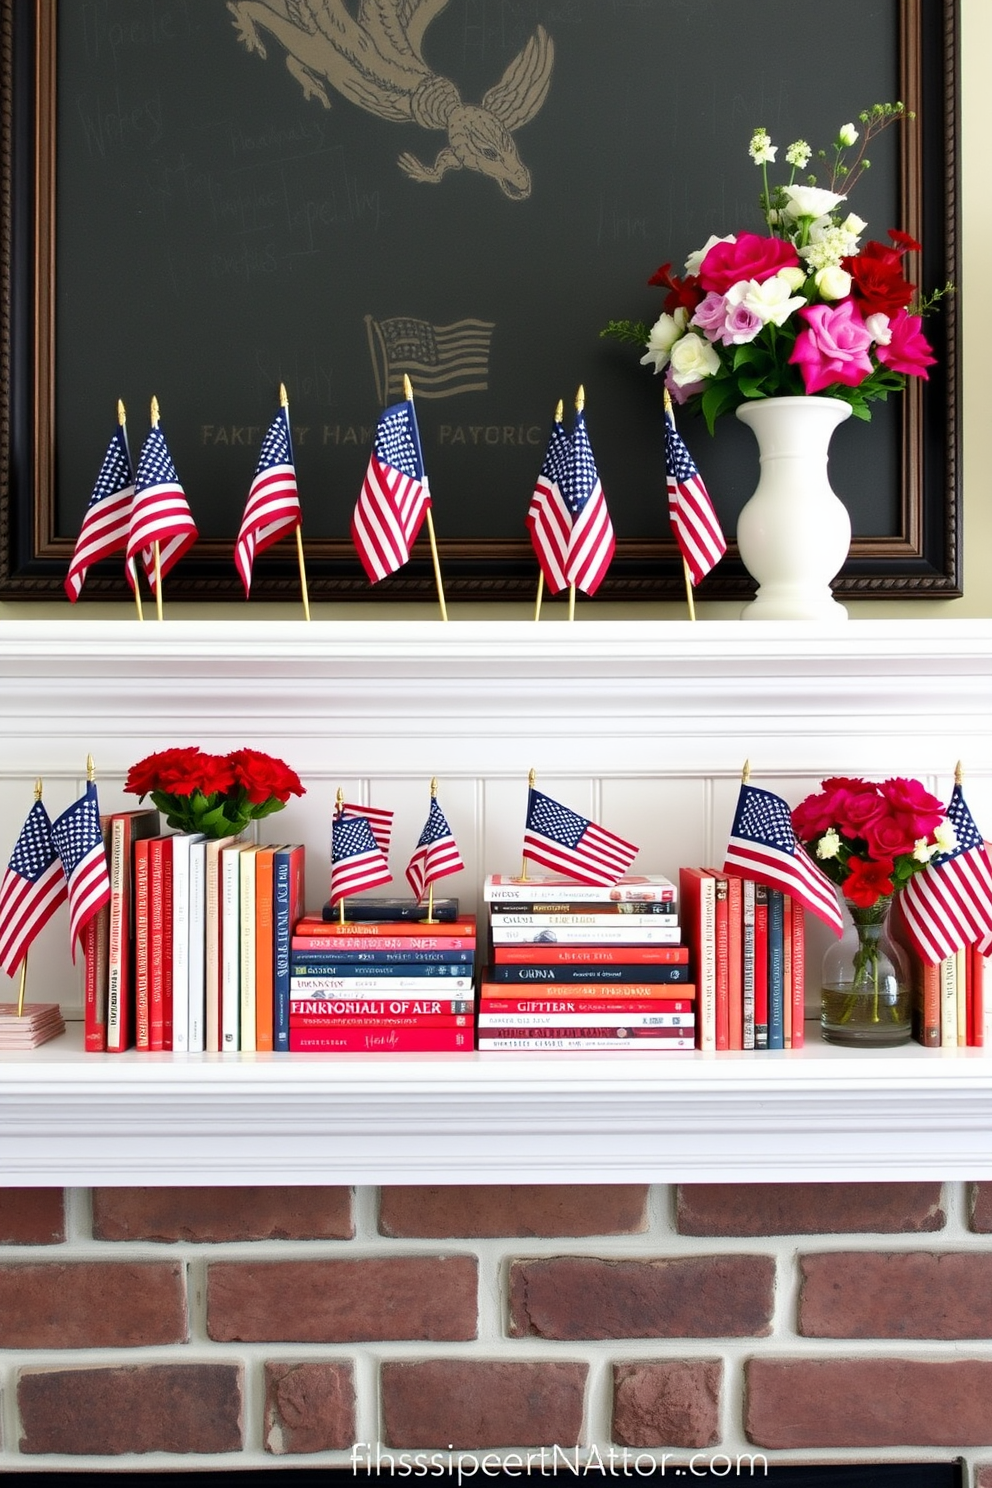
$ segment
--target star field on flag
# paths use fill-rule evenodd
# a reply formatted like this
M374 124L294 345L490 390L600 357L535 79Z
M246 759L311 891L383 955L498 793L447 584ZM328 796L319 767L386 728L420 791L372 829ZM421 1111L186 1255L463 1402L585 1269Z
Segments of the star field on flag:
M106 851L100 826L98 801L95 783L88 782L84 794L56 819L52 826L52 838L61 860L68 886L70 921L70 943L74 961L76 946L88 921L110 900L110 883Z
M66 876L52 839L52 825L44 805L39 799L32 806L13 850L0 887L0 967L10 976L14 975L34 939L54 912L67 898Z
M784 799L771 792L742 783L723 871L736 874L788 893L840 934L844 927L835 887L808 855L795 837L790 809Z

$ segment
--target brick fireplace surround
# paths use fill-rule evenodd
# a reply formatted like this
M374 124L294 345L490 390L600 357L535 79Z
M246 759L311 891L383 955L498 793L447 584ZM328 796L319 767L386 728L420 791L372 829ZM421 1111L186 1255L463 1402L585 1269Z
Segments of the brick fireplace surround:
M720 1464L756 1452L772 1463L967 1459L974 1486L992 1488L992 1061L981 1052L904 1050L864 1056L818 1047L812 1023L805 1055L580 1057L412 1056L404 1060L83 1056L76 1030L34 1055L0 1055L0 1470L348 1466L353 1452L489 1451L510 1461L546 1446ZM338 784L397 809L397 836L411 835L436 773L469 870L458 890L468 906L485 870L516 865L525 774L534 765L545 787L643 844L640 867L659 872L719 857L746 755L755 780L796 800L825 773L916 774L945 796L959 756L976 819L992 823L992 623L854 623L828 633L777 626L380 624L166 626L44 622L6 625L0 665L0 841L13 841L38 773L53 811L76 794L88 750L97 758L103 810L126 804L119 789L129 762L167 743L266 747L290 760L309 788L270 837L308 842L309 901L324 897L329 807ZM59 926L31 951L33 993L79 1003Z

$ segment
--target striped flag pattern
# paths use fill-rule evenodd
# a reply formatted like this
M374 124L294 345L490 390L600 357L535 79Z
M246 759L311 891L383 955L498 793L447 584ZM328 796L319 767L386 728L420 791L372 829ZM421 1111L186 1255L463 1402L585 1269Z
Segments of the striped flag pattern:
M665 445L669 518L676 541L688 568L692 585L697 586L726 552L727 544L710 497L688 450L676 429L670 395L666 394Z
M153 591L155 587L154 542L160 543L160 570L163 577L195 542L198 534L190 509L161 429L154 426L147 436L138 461L127 548L129 582L133 583L131 564L140 556L149 583Z
M572 517L564 496L572 453L570 440L560 420L555 419L545 457L530 504L525 523L548 590L553 596L567 586L566 569Z
M108 447L84 516L64 585L68 598L74 603L78 599L89 567L102 559L126 548L135 486L130 457L123 427L118 425Z
M383 403L391 396L402 397L404 373L416 382L418 397L438 399L475 391L487 391L490 348L495 323L469 318L441 326L410 317L394 317L378 321L366 316L377 386Z
M638 848L531 787L529 794L523 849L523 856L579 882L595 886L614 885L624 875L638 852Z
M782 798L765 790L742 784L723 871L733 873L789 894L832 928L838 936L843 931L843 919L835 887L808 855L795 837L788 805Z
M54 912L67 898L66 876L52 839L52 826L45 807L40 800L33 804L13 850L0 889L0 967L10 976L14 975L34 939Z
M288 408L280 407L262 442L256 470L248 495L234 551L234 561L248 597L250 589L254 557L301 525L301 511L292 452Z
M344 803L340 809L340 814L346 817L362 817L366 819L371 829L377 845L384 856L388 856L391 840L394 812L388 809Z
M333 906L346 897L391 881L391 873L368 820L363 816L348 816L341 814L334 819L332 826L332 853L330 891L330 902Z
M572 520L565 572L566 581L590 596L594 594L605 576L615 551L615 536L587 432L584 412L579 410L572 435L572 459L566 475L564 495Z
M352 518L351 533L359 557L371 582L377 582L406 564L430 502L413 403L407 400L387 408L379 419L372 452L360 495Z
M430 884L443 877L462 870L465 866L446 818L436 800L432 798L428 817L415 850L406 869L406 876L416 897L419 901Z
M100 826L98 801L95 783L88 782L84 794L56 819L52 826L52 840L61 859L68 887L70 923L70 943L74 961L77 942L81 937L87 923L110 900L110 882L106 851Z
M961 785L955 784L947 810L947 817L955 829L957 844L951 851L936 858L910 879L899 895L905 929L909 938L922 959L933 964L976 942L983 952L992 934L992 869L983 839L964 800Z

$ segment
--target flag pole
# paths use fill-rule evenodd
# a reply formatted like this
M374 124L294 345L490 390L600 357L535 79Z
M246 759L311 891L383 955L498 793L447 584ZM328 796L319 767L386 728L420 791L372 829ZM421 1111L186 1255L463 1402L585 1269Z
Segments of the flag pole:
M142 602L138 585L137 568L133 561L125 559L125 563L129 563L133 585L133 590L138 620L143 621L143 611ZM117 401L117 410L118 422L127 452L129 465L131 464L130 451L128 445L126 429L126 414L124 402L120 397Z
M26 950L21 964L17 1006L17 1017L23 1016L26 991L28 956L30 951ZM36 778L34 788L34 799L36 803L41 800L42 792L42 778Z
M535 622L540 621L544 584L544 573L539 564L539 577L534 618ZM560 398L556 407L554 418L555 424L560 425L563 420L563 402Z
M163 621L163 608L161 574L161 564L160 541L156 538L153 545L155 584L156 612L158 621ZM159 425L160 414L157 396L153 395L151 402L151 429L157 429Z
M305 619L308 623L311 618L301 530L302 520L302 516L295 529L298 563L301 586L301 595ZM280 383L279 393L280 399L280 406L286 410L287 432L290 432L289 415L289 403L288 394L284 383ZM290 451L292 456L291 435L290 435Z
M343 788L339 786L336 796L336 818L339 819L343 811L344 799L344 795ZM338 905L339 913L338 924L343 925L346 923L345 912L345 898L343 895ZM332 833L332 863L333 861L333 831Z
M426 508L426 519L440 609L442 621L447 622L448 618L442 581L440 565L430 503ZM412 385L409 375L404 373L403 385L405 398L412 406L413 402L413 392Z
M525 882L528 876L527 871L527 860L526 855L522 855L522 863L520 875L520 879ZM532 767L528 775L528 789L529 793L533 789L536 779L536 770Z
M428 886L428 894L427 917L423 923L428 924L434 924L438 923L434 916L434 883L432 878ZM437 777L432 777L430 784L430 799L432 803L436 800L437 794Z
M571 623L575 618L576 586L574 581L570 584L569 593L569 609L568 618ZM585 400L584 385L580 384L575 399L575 410L577 415L583 412Z
M690 621L694 622L696 618L692 583L688 561L683 554L683 570L687 604ZM664 412L667 420L671 420L673 416L673 405L669 390L665 386L664 393Z

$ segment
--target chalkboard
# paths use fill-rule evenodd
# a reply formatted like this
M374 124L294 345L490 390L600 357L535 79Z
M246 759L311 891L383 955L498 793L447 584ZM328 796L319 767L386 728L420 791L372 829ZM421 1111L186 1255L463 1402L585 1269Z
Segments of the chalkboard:
M280 381L288 388L311 590L317 598L429 597L434 583L425 544L403 571L371 589L347 536L377 417L408 369L414 388L448 595L514 598L533 594L537 572L522 524L556 404L584 384L588 427L619 543L603 597L657 598L680 593L681 573L665 514L660 387L632 350L598 335L611 317L655 318L661 296L645 282L662 260L680 262L711 233L762 228L747 141L759 123L784 145L799 135L821 144L871 102L904 97L919 119L880 137L853 205L877 237L899 224L924 241L921 281L930 288L955 275L955 7L949 0L834 0L828 27L813 0L395 0L392 30L357 0L104 0L93 4L4 1L15 103L4 139L14 181L9 337L14 376L4 474L0 595L39 598L58 591L121 396L133 451L145 434L152 394L202 538L167 580L170 597L233 597L241 592L230 555L262 436L275 410ZM941 361L928 385L837 431L831 451L832 482L852 509L856 538L839 593L949 595L959 592L955 316L954 301L929 330ZM710 439L700 419L680 423L729 534L758 477L753 436L729 417ZM285 544L257 560L252 594L270 598L296 592L295 552ZM704 585L703 598L746 593L748 581L732 552ZM83 596L125 595L119 560L92 569ZM31 200L40 206L34 233L22 225Z

